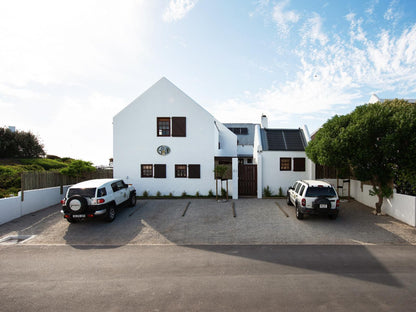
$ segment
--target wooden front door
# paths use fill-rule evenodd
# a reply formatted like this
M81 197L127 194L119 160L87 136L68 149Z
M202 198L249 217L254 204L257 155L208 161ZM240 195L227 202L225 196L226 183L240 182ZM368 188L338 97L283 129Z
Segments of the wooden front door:
M238 174L239 180L238 178L239 183L238 185L239 195L242 196L257 196L257 165L249 165L239 164Z

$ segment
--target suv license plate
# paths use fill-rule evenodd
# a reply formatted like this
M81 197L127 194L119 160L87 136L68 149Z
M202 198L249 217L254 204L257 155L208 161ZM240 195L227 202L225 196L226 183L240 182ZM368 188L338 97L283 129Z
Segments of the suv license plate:
M84 214L76 214L78 215L74 215L71 217L76 218L84 218L87 216Z
M320 208L327 208L327 204L320 204Z

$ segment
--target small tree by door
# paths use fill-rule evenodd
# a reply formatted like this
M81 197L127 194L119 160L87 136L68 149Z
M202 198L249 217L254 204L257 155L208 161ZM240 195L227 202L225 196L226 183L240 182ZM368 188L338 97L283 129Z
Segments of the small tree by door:
M228 166L222 165L216 165L214 170L216 182L216 200L218 200L218 181L220 181L221 192L222 190L222 183L225 179L226 183L226 200L228 200L228 180L226 177L226 173L228 169ZM222 196L222 191L221 194Z

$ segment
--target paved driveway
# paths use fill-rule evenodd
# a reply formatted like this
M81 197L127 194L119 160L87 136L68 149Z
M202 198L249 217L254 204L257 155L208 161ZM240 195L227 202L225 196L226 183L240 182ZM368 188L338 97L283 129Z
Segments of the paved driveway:
M166 244L189 245L222 244L329 244L379 244L416 245L416 229L387 216L374 216L371 209L355 201L341 203L341 211L337 220L330 220L325 217L309 217L302 221L296 220L294 208L287 205L285 199L266 199L260 200L252 198L218 203L212 199L187 199L139 200L135 207L122 210L113 223L106 223L100 220L93 220L81 223L70 224L61 217L59 204L0 226L0 238L12 235L35 235L30 239L20 244L58 245L67 244L75 246L104 245L111 247L126 245L151 245Z

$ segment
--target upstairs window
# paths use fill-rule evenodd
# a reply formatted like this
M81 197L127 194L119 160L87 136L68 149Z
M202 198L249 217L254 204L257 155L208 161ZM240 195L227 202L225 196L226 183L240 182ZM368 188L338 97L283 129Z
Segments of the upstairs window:
M164 117L158 117L157 120L157 136L170 136L170 118Z
M157 136L163 136L182 137L186 137L186 117L157 117Z
M239 128L241 127L237 128L233 127L228 129L230 130L234 133L238 135L248 135L248 128Z

